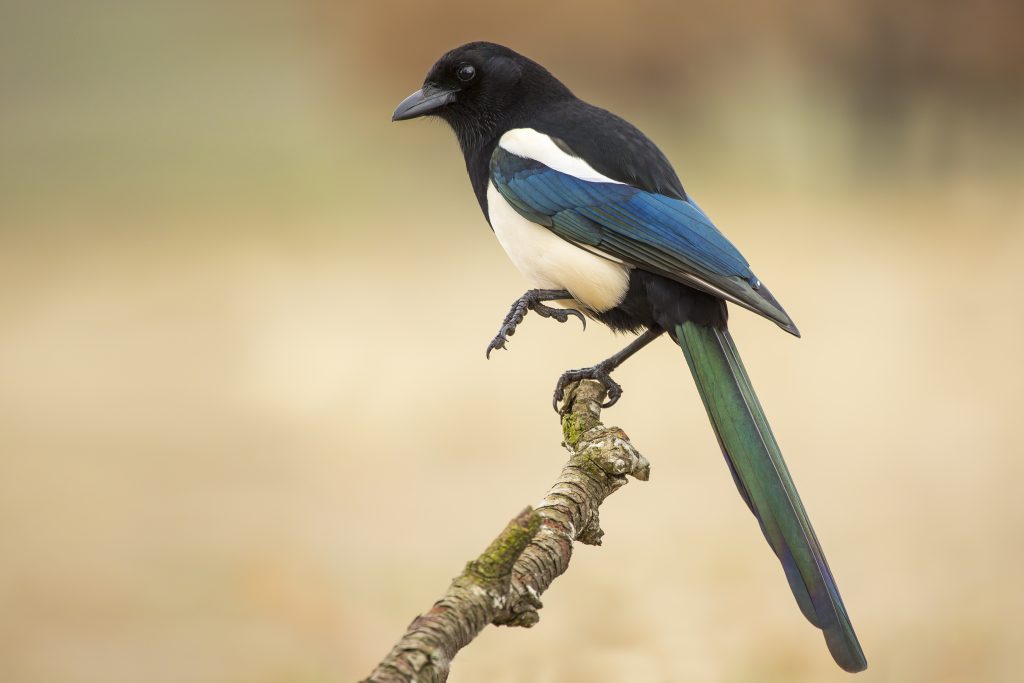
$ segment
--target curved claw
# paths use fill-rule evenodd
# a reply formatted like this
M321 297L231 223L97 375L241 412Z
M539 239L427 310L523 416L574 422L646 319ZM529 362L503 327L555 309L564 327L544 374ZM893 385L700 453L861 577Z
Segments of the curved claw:
M507 340L504 336L500 335L489 343L485 354L487 359L489 360L492 351L498 349L506 349L505 342L506 344Z
M608 393L608 400L602 404L602 408L609 408L616 404L621 397L622 393L621 386L616 383L612 382L612 386L605 385Z
M557 382L553 396L552 406L556 413L559 412L558 403L564 400L565 386L576 380L569 374L578 371L567 371L561 375Z
M587 326L587 322L586 318L579 310L575 309L565 309L565 313L573 315L579 318L582 324L583 331L585 331ZM567 321L567 316L565 321L563 322Z
M515 319L512 323L507 323L500 329L498 334L488 345L486 356L488 360L492 351L499 348L507 350L506 343L509 337L514 336L516 329ZM521 317L518 321L521 322Z
M554 394L552 402L552 408L556 413L560 413L558 406L559 402L564 398L564 388L559 384L556 388Z

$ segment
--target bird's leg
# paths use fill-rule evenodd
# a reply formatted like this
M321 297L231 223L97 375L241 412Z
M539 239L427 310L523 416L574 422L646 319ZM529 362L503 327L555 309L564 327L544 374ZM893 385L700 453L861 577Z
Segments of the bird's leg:
M622 387L610 377L610 373L619 367L623 362L664 333L662 329L653 328L646 331L621 350L607 359L591 367L566 371L559 379L554 392L553 405L554 409L558 412L558 402L563 399L565 389L569 384L585 379L591 379L601 382L607 390L608 399L603 405L604 409L610 407L618 401L622 394Z
M582 322L585 330L587 321L580 310L556 308L545 305L541 302L569 299L573 298L572 294L566 290L533 289L528 291L521 297L515 301L505 319L499 332L488 345L486 353L488 359L492 350L505 347L508 338L514 334L518 324L522 322L527 312L531 310L546 318L552 318L562 323L567 322L570 315L577 316Z

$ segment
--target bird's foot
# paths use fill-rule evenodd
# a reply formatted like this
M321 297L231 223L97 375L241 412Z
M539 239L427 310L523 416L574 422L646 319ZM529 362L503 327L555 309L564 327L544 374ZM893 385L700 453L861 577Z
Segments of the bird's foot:
M572 383L587 379L595 380L603 384L607 392L607 401L602 404L603 408L611 407L618 401L623 392L622 387L610 377L610 373L615 367L608 360L591 367L571 370L564 372L557 382L553 398L553 407L558 413L558 403L563 400L566 388Z
M532 311L545 318L552 318L561 323L566 323L571 315L580 319L586 330L586 320L583 314L577 309L569 309L557 308L545 305L543 301L572 298L570 293L552 290L530 290L514 302L498 333L488 345L486 352L487 359L493 350L506 348L505 344L515 332L518 326L523 320L528 311Z

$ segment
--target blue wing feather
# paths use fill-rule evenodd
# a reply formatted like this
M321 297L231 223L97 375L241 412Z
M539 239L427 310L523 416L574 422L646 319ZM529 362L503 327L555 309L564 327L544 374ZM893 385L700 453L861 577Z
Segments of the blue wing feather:
M790 332L797 333L792 321L767 289L763 288L741 253L714 225L697 205L689 201L642 190L630 185L612 182L592 182L552 169L537 161L512 154L498 146L492 156L490 168L492 182L501 195L523 216L549 228L564 239L597 248L634 266L651 270L732 300L774 321Z

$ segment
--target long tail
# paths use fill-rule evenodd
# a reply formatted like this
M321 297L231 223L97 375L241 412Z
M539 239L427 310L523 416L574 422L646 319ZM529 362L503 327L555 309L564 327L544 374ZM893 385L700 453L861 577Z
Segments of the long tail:
M866 669L867 663L821 548L782 457L781 453L728 330L701 326L689 322L676 326L675 331L739 491L759 522L764 535L782 563L788 581L801 610L810 622L822 630L828 647L836 662L846 671L857 672Z

